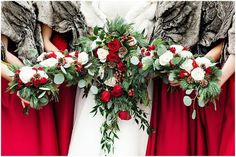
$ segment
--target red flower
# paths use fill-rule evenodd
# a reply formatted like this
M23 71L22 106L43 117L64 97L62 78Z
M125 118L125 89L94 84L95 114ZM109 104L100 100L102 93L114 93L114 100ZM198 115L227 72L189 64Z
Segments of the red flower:
M144 55L145 50L143 47L141 50L142 55L143 53Z
M22 89L22 85L19 85L18 83L17 88L18 90Z
M118 115L121 120L130 120L131 118L131 116L128 111L119 111Z
M206 73L207 75L208 73L208 75L212 73L212 71L211 67L209 67L205 69Z
M150 46L149 45L147 49L148 51L155 50L156 46L155 48L155 45L151 45Z
M112 91L111 94L116 97L120 97L123 93L123 88L119 85L118 84L114 86Z
M77 67L76 65L76 70L77 72L81 72L83 70L83 66L82 65L78 63Z
M175 47L171 47L169 50L173 53L175 54L176 50Z
M141 69L143 65L142 62L139 62L138 65L137 65L139 69Z
M199 67L195 60L193 60L192 65L195 69L196 68Z
M118 70L125 72L126 71L126 67L124 63L122 62L118 63L117 66Z
M37 73L38 69L36 68L32 68L33 71L34 69Z
M79 51L75 51L75 56L78 57Z
M39 67L38 70L43 71L43 68L41 67Z
M30 87L31 85L31 83L26 83L26 87Z
M120 46L120 42L118 40L114 39L114 40L109 42L108 45L108 49L109 47L110 52L117 52L119 50Z
M46 56L49 58L57 58L57 54L56 56L55 52L53 52L49 54Z
M21 85L23 82L19 79L17 83L19 84L17 85Z
M104 90L101 95L100 99L101 101L106 103L110 101L111 97L110 91Z
M109 62L114 62L119 63L121 59L119 58L118 54L116 54L111 52L106 56L108 57L106 57Z
M151 55L150 51L148 51L144 54L147 56L150 56Z
M182 78L183 78L188 75L188 72L184 70L181 70L179 73L179 77Z
M65 57L73 57L69 54L66 54Z
M19 75L20 71L21 70L17 70L16 69L15 74Z
M40 84L44 84L47 83L47 79L44 77L42 77L40 81L42 83Z

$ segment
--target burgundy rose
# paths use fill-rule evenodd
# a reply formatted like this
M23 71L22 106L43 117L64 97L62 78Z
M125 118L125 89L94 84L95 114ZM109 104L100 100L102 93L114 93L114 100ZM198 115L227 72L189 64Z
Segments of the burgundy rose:
M130 120L131 118L131 116L128 111L119 111L118 115L121 120Z
M124 63L123 62L119 62L117 65L118 70L125 72L126 71L126 67Z
M110 52L117 52L119 50L120 46L120 42L118 40L114 39L114 40L109 42L108 45L108 49L109 47Z
M119 85L115 85L113 88L112 92L111 93L112 95L116 97L120 97L123 93L123 88Z
M111 98L111 96L110 91L104 90L101 95L100 100L105 103L109 102Z
M109 62L114 62L119 63L121 59L119 58L118 54L110 52L107 56L108 57L106 57Z

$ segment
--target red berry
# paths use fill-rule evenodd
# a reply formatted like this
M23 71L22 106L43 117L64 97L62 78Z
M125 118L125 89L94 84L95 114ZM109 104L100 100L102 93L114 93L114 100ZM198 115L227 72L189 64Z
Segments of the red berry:
M122 120L130 120L131 118L131 116L128 111L120 111L118 114L119 118Z

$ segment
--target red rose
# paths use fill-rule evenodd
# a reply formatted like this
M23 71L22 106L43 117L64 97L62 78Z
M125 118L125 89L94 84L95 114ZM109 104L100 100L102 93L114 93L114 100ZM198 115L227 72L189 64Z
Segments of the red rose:
M47 58L57 58L57 54L56 56L55 52L53 52L49 54L48 53Z
M47 83L47 79L44 77L42 77L40 81L41 84L43 84Z
M114 62L119 63L121 59L119 58L118 54L116 54L111 52L106 56L108 57L106 57L109 62Z
M196 68L199 67L195 60L193 60L192 65L195 69Z
M119 111L118 115L121 120L130 120L131 118L131 116L128 111Z
M126 67L124 63L122 62L118 63L117 66L118 70L125 72L126 71Z
M206 73L207 75L208 73L208 75L212 73L212 71L211 67L209 67L205 69Z
M111 97L110 91L104 90L101 95L100 99L101 101L106 103L110 101Z
M114 40L108 43L108 47L111 53L112 52L117 52L119 50L120 46L120 42L118 40L114 39Z
M171 47L169 50L173 53L174 53L175 55L176 49L175 47Z
M116 97L120 97L123 93L123 90L121 86L119 85L115 85L113 88L113 89L111 93L112 95Z
M181 70L179 73L179 77L182 78L183 78L188 75L188 72L184 70Z
M138 64L138 68L141 69L143 65L142 62L139 62Z

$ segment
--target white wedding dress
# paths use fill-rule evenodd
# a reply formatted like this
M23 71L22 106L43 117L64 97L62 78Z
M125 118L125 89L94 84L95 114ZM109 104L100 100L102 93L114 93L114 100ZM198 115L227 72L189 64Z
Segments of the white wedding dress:
M95 100L94 96L90 91L87 98L82 98L84 94L82 90L78 88L76 98L75 105L74 120L74 124L69 151L69 156L80 155L91 155L96 156L101 155L105 155L102 150L100 143L101 137L100 128L103 122L104 122L104 118L99 113L95 116L91 113L92 109L95 104ZM154 17L155 6L153 3L147 2L143 0L137 1L120 1L102 1L86 2L82 2L81 9L84 14L89 26L93 26L97 25L102 26L104 25L106 21L105 19L112 19L118 15L125 18L129 22L136 22L139 24L135 26L141 26L146 29L147 34L148 32L148 28L151 28L153 23L151 21L153 15ZM148 137L146 131L139 130L139 125L136 124L133 118L127 121L123 120L119 120L119 124L120 130L118 133L119 139L115 139L114 152L115 156L133 155L135 156L140 155L144 156L145 155ZM148 119L150 121L151 105L145 108L141 105L140 105L145 111L148 115ZM149 8L152 13L148 19L147 15L143 15L145 8ZM149 97L151 101L152 95L152 86L153 88L152 81L148 87L149 93Z

